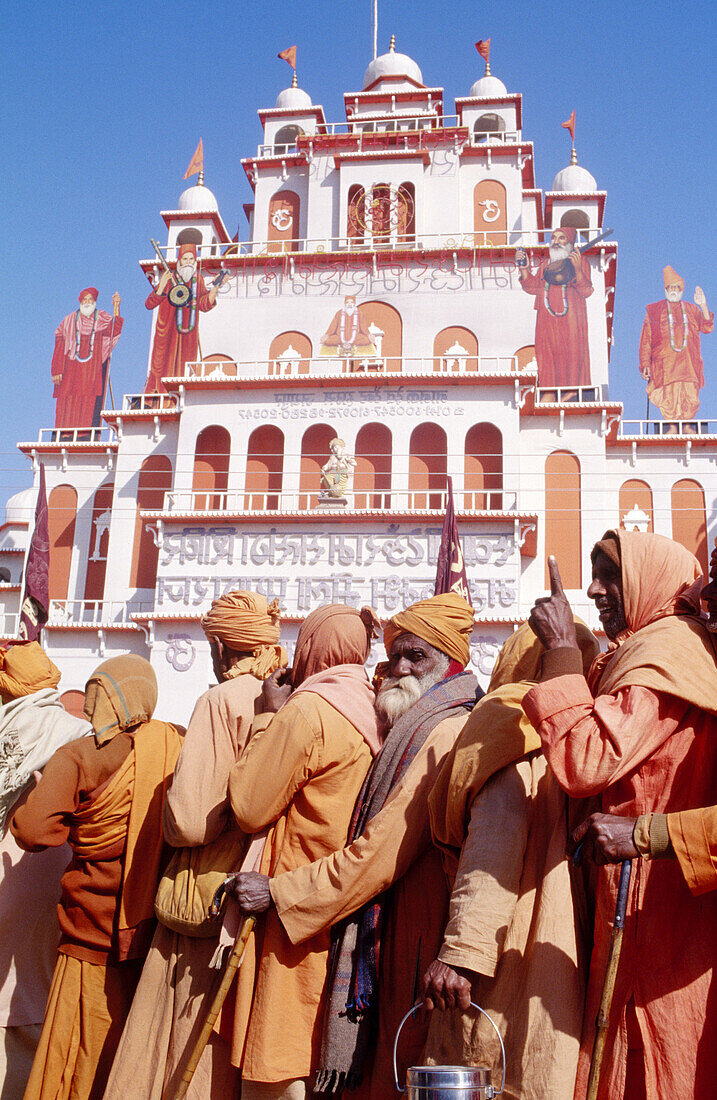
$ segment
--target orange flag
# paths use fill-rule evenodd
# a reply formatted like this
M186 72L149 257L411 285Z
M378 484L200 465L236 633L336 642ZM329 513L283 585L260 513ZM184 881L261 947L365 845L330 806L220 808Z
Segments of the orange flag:
M182 179L187 179L192 175L203 172L203 140L200 138L198 145L192 157L188 167Z
M296 70L297 45L294 45L278 53L278 58L287 61L294 71Z
M561 124L561 127L566 129L570 132L571 138L573 145L575 140L575 110L573 110L569 118Z
M485 40L480 40L475 43L475 47L480 55L487 63L489 62L490 44L491 39L489 38Z

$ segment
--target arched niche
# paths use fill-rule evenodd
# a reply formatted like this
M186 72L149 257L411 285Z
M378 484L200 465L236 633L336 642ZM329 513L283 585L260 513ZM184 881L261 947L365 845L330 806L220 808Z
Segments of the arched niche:
M104 596L110 523L114 491L114 482L108 482L98 488L94 495L84 594L85 600L102 600Z
M397 223L397 238L399 243L414 241L416 229L416 200L415 187L412 182L404 182L398 186L396 199L397 205L396 217Z
M402 341L402 318L397 309L387 303L378 301L370 301L358 304L358 310L371 334L377 349L377 357L384 359L384 370L396 372L401 371Z
M671 493L672 537L693 554L698 560L705 576L708 577L708 552L705 498L704 490L701 484L694 479L684 478L674 483Z
M185 244L193 244L198 247L202 245L203 241L203 236L201 230L193 227L187 227L178 233L176 241L177 246Z
M298 195L290 190L281 190L271 197L269 204L267 238L269 252L290 252L297 250L300 233L300 200Z
M581 469L579 459L569 451L555 451L547 457L545 465L545 585L549 590L550 582L547 560L552 554L557 559L563 584L566 589L580 589L582 585L581 498Z
M68 596L73 551L78 498L76 490L71 485L59 485L52 489L48 498L49 570L49 599L66 600Z
M226 507L226 495L228 488L228 474L231 449L231 436L227 429L219 425L211 425L206 427L198 434L195 447L192 488L193 494L193 507L198 510L214 510Z
M467 433L465 442L464 491L465 508L469 509L488 510L503 510L503 445L502 434L496 426L486 421L472 426Z
M492 112L486 112L477 118L473 126L473 138L478 142L487 140L487 135L503 134L506 130L506 124L504 119L496 113Z
M503 184L493 179L484 179L476 184L474 190L474 219L475 243L479 246L484 244L503 245L507 243L507 191Z
M330 447L331 440L335 438L337 434L334 428L325 424L315 424L308 427L302 438L300 469L299 498L299 509L303 510L316 506L320 485L321 469L331 456Z
M421 509L427 508L437 510L442 507L447 486L447 439L445 431L437 424L428 422L417 426L411 434L409 450L409 507Z
M651 532L654 530L653 519L653 496L651 488L644 480L632 478L625 481L621 486L619 492L619 508L620 526L627 530Z
M279 510L282 485L285 441L283 432L276 425L262 424L251 433L248 442L247 465L246 471L244 508L254 510Z
M272 340L269 350L269 375L292 376L298 374L308 374L310 370L310 363L313 353L312 342L306 334L295 330L289 330L278 335Z
M293 123L282 126L276 133L274 139L274 150L279 153L287 151L287 147L295 145L299 137L303 136L305 132L302 127L297 124Z
M214 364L214 366L203 366L203 375L208 375L218 368L220 369L222 374L227 377L236 377L238 371L236 361L230 356L223 353L214 353L203 357L202 364Z
M156 586L158 555L158 549L149 526L156 526L141 517L142 510L161 510L164 506L164 496L172 487L172 463L166 455L154 454L145 459L140 468L137 495L137 510L130 575L130 587L153 590Z
M353 479L354 503L355 508L380 509L388 509L391 505L392 445L391 431L386 425L378 423L370 423L363 426L357 434L355 449L356 466Z
M516 361L518 371L522 371L530 366L537 371L537 363L534 344L530 344L519 348L514 354Z
M461 326L450 326L440 331L434 339L433 350L433 367L434 371L445 373L476 371L478 367L478 341L473 331Z

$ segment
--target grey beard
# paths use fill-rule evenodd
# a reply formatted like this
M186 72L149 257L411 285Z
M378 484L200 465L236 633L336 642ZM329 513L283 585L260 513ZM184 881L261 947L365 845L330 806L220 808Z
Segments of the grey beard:
M80 305L80 313L85 317L91 317L95 311L97 305L93 304L92 306L88 307Z
M179 268L179 273L184 281L187 282L191 281L195 271L194 265L184 265Z
M559 260L566 259L569 257L571 249L567 246L549 246L549 252L551 263Z
M404 714L432 687L444 679L450 663L450 658L441 653L441 660L433 671L419 678L412 674L402 677L387 677L382 684L376 699L375 708L379 716L390 728Z
M681 301L683 294L683 290L678 292L666 292L665 297L667 301L675 303Z

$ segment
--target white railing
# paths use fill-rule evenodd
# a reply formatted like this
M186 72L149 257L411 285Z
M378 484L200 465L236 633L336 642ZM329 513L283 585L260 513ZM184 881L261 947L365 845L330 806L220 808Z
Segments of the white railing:
M19 623L20 617L19 613L0 613L0 636L8 638L14 638L18 636Z
M97 600L51 600L47 625L50 627L77 626L99 627L133 625L131 614L152 611L152 603L131 601L126 602Z
M622 419L618 431L618 438L647 436L660 437L707 435L717 434L717 420L711 419L694 418L690 420L669 421L648 419L640 420Z
M537 404L554 403L594 403L600 401L600 386L579 386L577 387L567 387L537 388Z
M123 394L122 413L143 413L174 412L178 410L178 396L173 393L143 393L139 394Z
M419 511L445 511L447 500L445 491L374 491L349 489L342 500L320 499L318 487L313 491L306 490L299 492L232 491L224 492L174 490L165 493L164 511L170 513L206 512L253 513L274 512L279 513L317 511L335 513L341 511L385 510L394 512ZM513 491L490 490L486 492L454 491L454 502L457 511L515 511L517 507L517 493Z
M106 426L94 427L54 428L44 428L39 431L38 443L45 444L69 445L85 443L100 444L109 443L115 441L116 437L111 429Z
M188 362L185 368L185 379L200 378L208 381L274 378L321 378L332 379L357 374L422 376L433 379L438 383L461 374L481 376L512 376L520 374L517 357L489 357L447 352L441 355L429 357L403 357L381 356L368 357L332 356L304 358L298 353L284 354L272 360L247 360L243 361L211 360Z
M269 241L263 240L197 245L200 259L212 259L216 261L244 256L274 255L281 256L332 253L380 252L389 250L428 251L484 250L521 247L532 248L549 244L552 229L487 229L445 233L399 233L368 235L357 237L346 235ZM169 261L176 259L176 246L162 246L161 250ZM159 272L157 257L141 260L142 265L153 267ZM606 248L606 241L595 247Z

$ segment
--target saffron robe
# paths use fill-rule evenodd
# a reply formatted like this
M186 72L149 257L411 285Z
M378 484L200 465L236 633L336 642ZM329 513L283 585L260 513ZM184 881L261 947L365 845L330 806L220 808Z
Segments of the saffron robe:
M543 387L571 387L590 385L590 367L586 300L593 292L588 261L582 258L581 269L567 285L559 286L545 282L544 273L550 261L543 259L535 273L528 272L521 280L522 289L536 298L534 307L537 312L535 334L535 347L538 370L538 386ZM567 305L567 312L561 316Z
M717 939L717 891L697 898L690 891L677 859L633 862L624 935L602 1068L599 1100L624 1096L628 1054L627 1007L632 1002L641 1038L648 1098L681 1094L697 1100L712 1099L717 1072L717 1007L714 1000L715 943ZM636 684L594 698L583 676L564 675L535 686L523 700L527 716L539 732L550 767L564 790L577 799L600 795L602 812L634 818L646 812L670 813L709 805L717 783L717 716L675 696ZM605 971L621 866L611 865L599 869L594 942L575 1097L580 1100L585 1096L596 1019Z
M647 392L650 399L667 420L683 420L695 416L699 407L699 392L705 385L699 335L710 333L714 330L714 313L710 312L709 318L705 319L700 308L689 302L671 303L664 299L648 305L641 333L639 348L640 372L649 377ZM682 311L683 304L687 321L687 339L684 349L685 336ZM673 332L671 337L669 321L671 315L673 323Z
M668 830L675 854L691 892L696 895L717 889L717 806L701 807L702 808L667 814Z
M320 356L329 356L345 354L371 356L376 355L376 350L364 319L358 309L350 316L345 310L337 311L324 337L320 350Z
M57 399L55 428L66 428L99 426L107 379L107 365L109 357L120 336L123 325L123 317L115 317L103 310L97 310L93 349L90 357L90 343L94 320L74 311L66 316L56 330L51 370L53 379L61 375L61 380L55 383L53 394ZM76 345L76 324L80 331L79 360ZM89 356L88 361L80 362Z
M432 846L427 801L441 767L467 718L463 714L445 719L434 727L399 784L392 791L383 809L369 821L363 833L350 845L317 861L272 879L271 891L278 917L292 944L301 944L319 935L328 934L328 929L392 886L390 909L382 932L378 1030L372 1067L368 1065L360 1089L344 1093L345 1097L382 1100L394 1095L392 1063L393 1040L400 1020L413 1004L422 975L439 950L448 910L448 890L439 852ZM401 1066L418 1064L425 1040L426 1023L407 1027L401 1041Z
M110 1074L104 1100L124 1100L134 1092L145 1100L161 1100L164 1091L171 1096L181 1080L183 1062L196 1041L209 1008L217 973L209 967L217 939L184 936L158 924ZM190 720L164 808L164 836L175 847L205 846L235 824L229 803L227 786L230 772L247 743L263 681L248 673L214 686L198 699ZM201 1058L187 1094L187 1100L208 1100L213 1094L231 1100L239 1089L238 1071L230 1063L230 1044L215 1033ZM246 843L237 830L237 868Z
M192 302L178 310L169 301L168 294L171 287L171 282L161 295L152 289L144 304L148 310L158 309L157 320L154 335L149 373L145 388L145 393L166 392L161 377L176 377L184 374L186 363L200 359L198 327L198 313L211 311L215 306L217 301L212 301L201 274L196 275L196 309L193 326L189 332L180 333L177 328L177 318L182 328L189 328Z
M277 713L258 716L250 743L229 776L230 802L240 829L255 834L269 826L260 871L273 877L328 855L345 843L354 804L373 757L367 743L353 725L321 696L309 690L294 694ZM289 939L274 908L260 916L238 972L235 1018L222 1020L222 1034L232 1034L232 1063L241 1067L243 1079L269 1083L309 1077L316 1065L321 1031L321 1008L330 940L328 925L298 945Z

